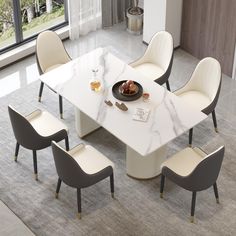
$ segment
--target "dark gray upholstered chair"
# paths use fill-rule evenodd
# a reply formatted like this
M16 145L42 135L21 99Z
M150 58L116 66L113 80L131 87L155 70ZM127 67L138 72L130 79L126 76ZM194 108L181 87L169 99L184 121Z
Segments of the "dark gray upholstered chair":
M14 134L17 142L15 152L15 161L17 161L18 154L20 145L24 147L33 151L33 159L35 179L38 180L37 161L37 155L36 151L51 146L52 139L58 142L65 139L66 149L69 150L68 129L61 121L56 118L46 111L36 110L27 116L22 115L9 105L8 108L10 118Z
M114 197L114 183L113 170L114 164L102 154L95 149L89 145L80 144L75 147L69 151L66 151L59 146L56 142L52 142L52 149L56 167L57 172L59 177L56 192L56 199L58 196L62 180L66 184L72 187L77 189L78 218L81 219L81 189L92 185L110 176L110 185L112 197Z
M217 122L215 112L215 107L216 107L220 92L222 76L221 75L221 67L219 62L215 59L211 57L206 57L199 62L194 71L189 81L181 88L173 92L178 96L185 102L199 110L208 115L212 112L212 117L216 133L218 131L217 126ZM189 146L192 146L193 127L189 132Z
M166 31L160 31L155 34L152 38L150 42L146 51L142 57L135 61L129 65L144 75L147 79L151 79L160 85L166 84L167 89L170 91L169 78L171 72L173 61L173 39L170 33Z
M71 59L64 47L64 46L61 40L55 32L48 30L39 34L37 38L36 45L36 59L39 73L41 75L54 69L70 61ZM63 109L62 98L59 94L59 103L60 115L62 119L63 117ZM45 83L41 82L39 93L39 102L41 102L42 92L43 92L44 84ZM54 78L57 79L61 79L59 78Z
M196 197L196 192L201 191L213 186L216 199L217 203L219 203L219 199L216 181L218 177L224 155L225 146L221 146L220 148L208 155L199 148L187 148L179 152L170 158L165 161L161 166L161 182L160 195L162 199L163 195L165 177L183 188L192 192L191 217L191 222L194 222L194 217Z

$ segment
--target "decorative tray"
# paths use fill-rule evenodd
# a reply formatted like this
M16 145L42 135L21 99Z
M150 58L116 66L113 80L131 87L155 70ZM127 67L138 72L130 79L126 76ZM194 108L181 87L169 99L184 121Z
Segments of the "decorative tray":
M123 80L118 82L113 85L112 90L113 96L119 100L124 101L132 101L136 100L141 97L143 93L143 89L141 85L137 82L133 81L133 82L136 87L135 91L134 92L130 94L126 93L122 93L121 88L122 84L126 82L126 80Z

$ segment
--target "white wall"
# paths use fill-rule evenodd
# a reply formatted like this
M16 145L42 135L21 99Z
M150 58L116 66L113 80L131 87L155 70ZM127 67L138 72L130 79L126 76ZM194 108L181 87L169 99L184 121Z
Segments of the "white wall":
M139 0L139 7L143 8L144 6L144 0Z
M232 77L232 78L236 80L236 43L235 45L234 58L233 66Z
M167 17L166 18L166 30L172 34L174 42L174 47L176 47L180 45L181 31L182 14L182 10L183 0L169 0L168 2L167 0L166 13Z
M143 40L144 42L149 43L153 35L157 32L163 30L165 30L165 26L166 8L166 0L145 0L144 5L144 21L143 36Z
M176 47L180 45L181 28L182 14L182 8L183 0L145 0L144 3L144 19L143 40L144 42L149 43L153 35L157 32L163 30L165 30L171 33L173 37L174 41L174 47Z

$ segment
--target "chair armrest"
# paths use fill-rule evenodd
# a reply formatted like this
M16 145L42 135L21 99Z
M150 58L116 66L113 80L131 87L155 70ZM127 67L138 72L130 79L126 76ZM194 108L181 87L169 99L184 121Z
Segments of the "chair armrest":
M80 150L84 148L86 146L82 143L79 144L75 146L70 150L67 152L72 156Z
M208 155L204 150L198 147L194 147L193 150L197 153L204 158Z
M42 113L43 112L39 109L36 110L25 116L25 118L29 121L33 119Z

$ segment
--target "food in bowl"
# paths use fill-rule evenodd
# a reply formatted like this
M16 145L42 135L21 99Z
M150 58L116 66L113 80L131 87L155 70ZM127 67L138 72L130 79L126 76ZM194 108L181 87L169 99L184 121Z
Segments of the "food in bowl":
M135 85L134 81L130 80L125 81L127 82L122 83L122 84L119 89L120 93L127 95L131 95L136 94L138 90L138 86L136 85Z

